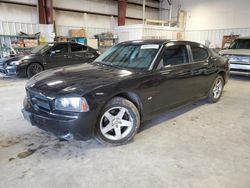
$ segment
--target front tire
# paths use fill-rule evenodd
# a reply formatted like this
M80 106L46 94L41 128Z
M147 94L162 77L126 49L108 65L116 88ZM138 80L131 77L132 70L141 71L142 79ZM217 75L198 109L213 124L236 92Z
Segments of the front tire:
M105 106L100 115L97 122L96 129L96 137L98 141L105 144L114 145L120 145L125 144L131 140L132 140L134 136L137 132L139 128L140 124L140 116L138 110L134 104L128 100L124 98L120 97L115 97Z
M38 63L32 63L28 66L27 70L27 74L28 78L30 78L36 74L42 71L43 71L43 69L42 65L41 65Z
M218 75L215 80L209 92L208 97L208 101L211 103L216 103L220 98L221 97L224 86L224 80L222 76L220 75Z

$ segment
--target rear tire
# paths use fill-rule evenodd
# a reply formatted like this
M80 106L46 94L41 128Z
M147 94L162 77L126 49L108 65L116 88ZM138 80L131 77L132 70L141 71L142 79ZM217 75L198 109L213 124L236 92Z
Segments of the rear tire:
M128 143L129 141L133 139L139 128L140 124L140 116L138 110L134 104L128 100L124 98L120 97L116 97L111 100L108 103L104 108L101 113L98 119L95 131L95 135L98 141L103 144L114 145L120 145Z
M28 66L27 70L27 74L28 78L30 78L36 74L42 71L43 71L43 69L42 65L41 65L38 63L32 63Z
M221 96L223 91L224 85L225 84L224 81L223 77L220 75L218 75L214 81L214 82L210 90L208 95L208 99L209 103L215 103L219 100Z

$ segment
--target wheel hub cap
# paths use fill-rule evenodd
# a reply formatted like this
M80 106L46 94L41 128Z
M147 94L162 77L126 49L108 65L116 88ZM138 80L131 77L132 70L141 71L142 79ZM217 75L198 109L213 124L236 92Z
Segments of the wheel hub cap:
M223 85L221 79L217 79L214 86L213 91L213 97L216 99L218 99L220 96L222 92Z
M134 121L131 115L127 109L123 107L113 107L105 112L102 117L100 121L100 128L101 132L103 135L105 137L112 140L119 140L127 136L131 131L132 130Z

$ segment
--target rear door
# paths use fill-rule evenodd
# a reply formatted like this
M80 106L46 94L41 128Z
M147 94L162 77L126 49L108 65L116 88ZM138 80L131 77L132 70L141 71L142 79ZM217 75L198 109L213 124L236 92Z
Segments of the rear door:
M47 52L45 56L46 66L47 68L51 68L60 67L68 65L68 60L69 52L68 43L60 43L58 44L54 44L54 46Z
M70 46L70 51L69 64L87 63L92 61L96 58L98 54L90 48L84 45L79 44L75 43L71 43Z
M194 95L196 97L200 97L206 95L211 84L214 78L214 73L216 72L216 68L210 55L210 52L202 45L194 44L190 44L189 47L191 54L191 65L190 63L191 68L192 80Z
M77 64L79 63L86 62L87 58L86 55L87 51L87 47L83 45L75 43L70 43L70 52L69 61L69 65Z

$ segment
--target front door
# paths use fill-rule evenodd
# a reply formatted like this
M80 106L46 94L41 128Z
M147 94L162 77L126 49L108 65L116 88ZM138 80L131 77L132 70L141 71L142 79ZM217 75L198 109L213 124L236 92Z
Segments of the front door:
M46 66L47 68L51 68L60 67L68 65L69 58L68 43L60 43L58 44L54 44L53 48L52 46L51 48L45 56Z
M188 54L187 47L185 44L173 44L169 45L167 44L161 55L161 57L157 69L151 72L151 75L146 77L151 77L156 83L153 89L152 96L147 96L148 99L147 104L151 112L156 111L168 109L172 108L185 103L191 99L193 94L193 90L190 86L192 85L191 80L190 62L190 58Z

